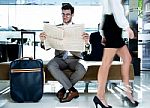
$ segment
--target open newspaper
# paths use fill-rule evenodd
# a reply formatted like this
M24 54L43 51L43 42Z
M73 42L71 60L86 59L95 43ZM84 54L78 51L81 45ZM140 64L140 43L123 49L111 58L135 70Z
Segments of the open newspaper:
M82 24L75 24L67 26L59 26L47 24L44 24L43 30L47 35L47 37L45 41L45 47L46 49L51 48L53 48L59 50L76 51L84 51L85 49L84 44L85 46L84 41L82 35L82 34L84 30L84 25Z

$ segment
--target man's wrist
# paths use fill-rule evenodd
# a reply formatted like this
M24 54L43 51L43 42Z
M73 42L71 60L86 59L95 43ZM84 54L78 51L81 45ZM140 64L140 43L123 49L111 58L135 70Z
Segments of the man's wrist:
M43 43L41 40L40 44L41 48L45 49L44 41Z
M90 45L90 43L86 43L85 46L87 49Z
M44 42L42 41L39 43L42 45L44 45Z

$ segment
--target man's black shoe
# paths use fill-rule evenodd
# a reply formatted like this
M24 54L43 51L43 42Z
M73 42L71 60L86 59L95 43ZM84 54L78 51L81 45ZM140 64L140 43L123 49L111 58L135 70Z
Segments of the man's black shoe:
M56 95L58 98L59 99L63 99L64 96L66 92L63 88L59 90Z
M78 98L79 96L79 95L78 91L74 92L73 91L69 91L66 96L65 98L60 99L61 104L62 103L66 102L70 102L73 98Z

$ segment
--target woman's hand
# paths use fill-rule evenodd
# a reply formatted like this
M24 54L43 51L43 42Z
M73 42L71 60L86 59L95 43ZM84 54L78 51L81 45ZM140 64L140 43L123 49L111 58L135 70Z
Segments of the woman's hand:
M107 39L103 36L101 40L101 44L105 46L106 40Z
M126 30L128 33L130 39L134 39L134 32L133 31L129 26Z
M89 34L84 32L82 35L83 39L85 42L86 45L87 43L88 45L90 38Z
M41 32L39 36L42 43L43 41L44 43L45 38L46 40L47 34L45 32Z

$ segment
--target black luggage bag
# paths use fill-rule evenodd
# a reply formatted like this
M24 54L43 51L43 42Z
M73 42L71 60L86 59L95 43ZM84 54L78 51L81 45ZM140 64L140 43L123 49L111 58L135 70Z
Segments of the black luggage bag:
M10 94L12 99L17 102L31 101L35 102L39 101L42 97L43 93L43 62L40 60L29 59L29 60L22 58L24 59L20 59L12 61L10 65Z
M90 47L91 51L91 52L89 55L86 51L82 53L83 55L84 60L87 61L101 61L102 59L104 47L105 46L101 43L102 37L100 34L100 32L93 32L92 34L91 32L90 39L91 49Z
M42 98L43 94L43 83L44 85L43 79L44 81L43 74L43 61L40 59L34 59L30 57L23 57L19 59L17 59L15 60L10 63L10 95L13 100L17 102L37 102ZM34 48L34 52L35 54L35 50ZM23 46L22 49L23 51ZM23 33L22 34L23 36ZM35 38L35 35L34 36Z

